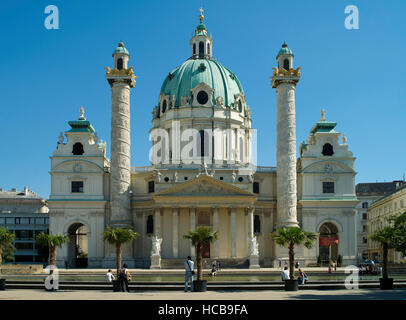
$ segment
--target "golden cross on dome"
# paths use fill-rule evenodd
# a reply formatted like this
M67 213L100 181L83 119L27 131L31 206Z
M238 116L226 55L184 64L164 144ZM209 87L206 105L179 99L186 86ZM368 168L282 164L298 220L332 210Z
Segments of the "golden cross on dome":
M199 19L200 19L200 23L202 23L204 18L203 11L202 7L198 10L200 10L200 14Z

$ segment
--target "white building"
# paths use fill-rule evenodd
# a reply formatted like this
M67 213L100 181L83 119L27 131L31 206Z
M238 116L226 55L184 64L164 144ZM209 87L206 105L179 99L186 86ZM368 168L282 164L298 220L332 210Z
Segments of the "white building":
M153 108L151 166L140 168L130 168L130 107L129 92L135 85L135 76L129 64L129 52L121 42L113 53L113 69L107 68L106 76L112 91L111 164L106 157L104 144L99 142L92 127L81 112L80 120L69 122L72 129L61 135L59 143L51 158L52 191L50 197L50 233L69 233L73 241L58 251L58 265L67 260L74 266L78 256L88 255L88 265L94 267L114 266L114 249L103 242L101 233L107 226L132 228L141 235L123 251L124 261L131 267L157 268L180 266L187 255L194 255L194 247L182 236L197 226L207 226L219 233L219 240L204 249L204 259L219 259L223 266L245 265L254 268L277 265L288 253L271 242L269 234L278 228L298 225L307 231L322 232L321 239L313 249L303 251L299 247L297 257L306 264L315 264L319 255L326 259L337 259L340 254L344 264L354 264L356 257L355 207L358 202L355 195L355 159L349 150L345 137L339 142L340 134L334 130L336 124L325 119L324 114L311 131L307 143L300 144L300 158L296 160L295 90L300 78L300 70L293 68L293 53L285 43L279 51L271 85L276 89L278 115L277 138L277 167L256 167L253 162L251 112L241 84L236 75L213 58L213 39L209 37L201 14L199 24L191 41L191 57L170 72L162 84L157 103Z

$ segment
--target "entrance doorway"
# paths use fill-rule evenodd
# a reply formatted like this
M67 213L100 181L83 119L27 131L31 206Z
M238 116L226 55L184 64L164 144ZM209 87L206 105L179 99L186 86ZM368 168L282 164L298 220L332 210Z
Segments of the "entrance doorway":
M333 261L338 261L338 242L339 244L338 230L336 226L332 223L328 222L321 226L319 231L320 235L319 240L319 255L322 265L329 265Z
M68 232L69 236L68 253L68 259L69 267L76 268L87 268L88 264L88 231L86 226L80 223L74 223L69 227Z

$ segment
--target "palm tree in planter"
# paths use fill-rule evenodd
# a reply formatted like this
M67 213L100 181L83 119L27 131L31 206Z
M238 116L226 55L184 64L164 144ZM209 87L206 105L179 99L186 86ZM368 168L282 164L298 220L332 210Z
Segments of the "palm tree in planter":
M37 245L40 247L48 247L49 249L49 265L55 266L56 264L56 257L57 247L61 248L63 244L68 243L69 239L68 235L62 235L58 233L58 234L55 235L49 234L42 232L41 233L37 235L36 240Z
M388 253L389 249L394 249L400 252L404 255L406 255L406 212L398 216L389 218L390 225L383 228L384 229L379 230L370 236L371 239L380 243L382 247L383 255L382 278L380 278L380 288L384 290L393 289L393 278L388 278L388 270L387 266L388 262Z
M298 291L298 281L294 279L295 271L294 263L295 259L295 254L294 250L296 245L303 245L308 249L312 248L319 234L305 231L298 227L290 227L288 228L281 228L276 232L270 234L272 240L280 246L284 247L288 247L289 251L289 276L290 280L286 280L285 285L285 291Z
M129 228L125 229L121 228L115 228L107 227L105 231L103 232L104 240L113 245L115 245L116 249L116 258L117 280L113 280L113 291L120 291L119 283L118 278L120 271L122 260L122 248L123 244L128 243L135 239L140 235Z
M202 257L204 244L209 244L217 240L218 236L218 231L212 232L210 228L206 227L199 227L185 235L184 236L185 239L190 239L196 251L197 267L197 279L194 283L194 290L200 292L206 291L207 281L203 280Z
M0 228L0 269L1 269L3 257L4 256L5 258L11 254L14 248L12 244L15 238L15 234L11 232L6 228ZM4 279L0 279L0 290L5 290L5 286L6 280Z

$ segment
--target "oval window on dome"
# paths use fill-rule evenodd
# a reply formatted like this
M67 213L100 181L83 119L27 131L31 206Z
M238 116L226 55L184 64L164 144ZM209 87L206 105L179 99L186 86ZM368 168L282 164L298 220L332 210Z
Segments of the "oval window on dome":
M240 99L238 102L238 110L241 114L242 110L242 103Z
M167 105L166 99L165 101L164 99L162 106L162 113L165 113Z
M197 100L199 104L203 105L207 103L208 101L208 97L209 99L207 92L203 91L199 91L201 92L198 92L197 96Z

